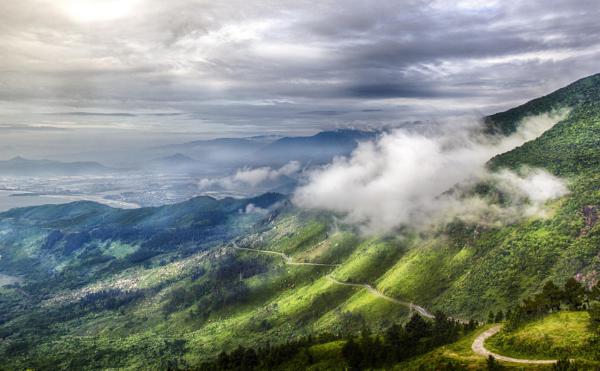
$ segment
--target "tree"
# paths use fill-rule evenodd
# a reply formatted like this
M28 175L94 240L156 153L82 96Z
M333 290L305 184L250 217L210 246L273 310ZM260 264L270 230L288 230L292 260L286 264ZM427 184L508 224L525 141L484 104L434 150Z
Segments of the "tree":
M456 323L452 320L447 317L444 313L440 311L436 311L433 325L432 334L433 335L432 340L434 345L440 345L446 342L458 338L458 327Z
M228 354L224 351L220 352L217 359L217 368L220 370L225 370L229 368L229 358Z
M496 323L502 322L504 319L504 315L502 310L501 310L496 313L495 320Z
M502 370L503 368L495 358L494 356L490 354L488 357L486 364L487 364L487 369L491 371Z
M430 332L429 324L418 314L415 313L405 325L405 330L409 336L413 340L417 340L429 336Z
M252 348L247 348L245 354L244 353L242 364L241 363L242 370L254 370L259 364L259 360L255 350Z
M600 282L596 283L593 288L589 291L588 296L589 300L596 301L600 301Z
M474 320L475 319L470 319L468 323L465 327L465 330L470 331L471 331L477 328L479 324L478 321Z
M585 292L584 288L575 278L571 277L567 281L564 286L564 299L567 304L571 310L576 310L581 308Z
M342 349L342 355L346 360L351 370L358 370L361 368L363 357L362 351L360 345L355 342L353 338L350 338L345 344Z
M552 281L547 281L542 289L542 295L546 301L547 310L552 311L556 311L560 310L560 306L563 295L559 287L555 285Z
M239 345L235 350L230 353L229 358L229 367L237 369L242 367L244 364L244 362L246 354L246 350L243 346Z
M390 351L389 357L391 361L399 361L404 359L408 345L408 338L406 333L404 329L400 326L396 324L392 324L386 331L384 335L384 343L389 347Z
M600 334L600 302L592 302L589 307L588 311L589 315L589 326L591 330L597 334Z
M494 323L495 319L494 313L491 310L488 315L487 323L492 324L490 323Z

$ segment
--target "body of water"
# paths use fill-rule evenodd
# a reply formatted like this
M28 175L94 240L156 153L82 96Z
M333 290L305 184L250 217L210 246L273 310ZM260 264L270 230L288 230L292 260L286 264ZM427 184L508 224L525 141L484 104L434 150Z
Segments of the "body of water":
M106 199L101 196L87 195L67 195L63 196L59 195L39 195L17 196L12 196L12 195L22 193L18 191L10 191L0 190L0 212L6 211L13 208L44 205L47 204L60 204L78 201L86 200L101 203L112 207L129 209L130 208L137 208L140 206L135 203Z
M62 198L58 196L10 196L20 192L16 191L8 191L0 190L0 212L6 211L15 208L20 207L35 206L47 204L59 204L63 203L72 202L73 199L66 198Z

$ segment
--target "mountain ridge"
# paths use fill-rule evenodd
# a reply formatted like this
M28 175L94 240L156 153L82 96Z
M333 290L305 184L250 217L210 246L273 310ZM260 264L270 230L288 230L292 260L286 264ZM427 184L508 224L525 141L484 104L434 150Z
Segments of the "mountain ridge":
M25 175L32 176L55 175L78 175L115 172L117 170L106 167L98 162L89 161L66 162L50 160L32 160L24 158L19 155L8 160L0 160L0 173L7 175Z
M202 368L204 362L215 360L223 350L234 354L238 346L272 348L308 338L334 339L321 345L332 347L326 358L338 366L347 364L340 348L354 335L369 329L377 334L386 334L392 323L413 323L410 309L368 293L366 286L398 302L415 302L432 312L441 311L455 318L485 320L489 311L507 310L540 291L549 279L561 285L576 276L585 286L594 282L600 271L600 226L593 214L600 203L600 169L597 137L600 121L596 97L600 90L598 74L549 95L493 117L491 125L506 125L501 133L507 133L527 116L570 105L569 116L538 138L490 160L489 169L541 167L567 179L571 193L547 204L550 212L546 218L528 217L497 226L455 220L424 231L403 230L385 235L364 236L331 213L298 209L282 195L268 194L246 200L197 198L175 205L120 212L87 203L19 209L0 214L0 270L26 277L22 284L2 288L0 303L0 357L7 359L8 368ZM484 197L504 199L490 186L476 189ZM312 367L309 356L289 353L304 368ZM478 366L486 360L473 354L466 359ZM396 367L410 369L409 363L398 363ZM326 277L351 285L337 285ZM443 367L451 357L438 360ZM255 251L271 251L275 254L260 254ZM311 264L289 265L288 261ZM83 340L79 334L92 334Z

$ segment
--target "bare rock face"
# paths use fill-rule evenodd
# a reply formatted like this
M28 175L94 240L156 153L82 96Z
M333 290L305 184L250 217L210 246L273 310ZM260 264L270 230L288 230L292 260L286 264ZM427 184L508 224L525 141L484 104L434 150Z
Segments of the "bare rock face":
M583 207L584 224L584 228L582 230L580 235L586 235L594 226L597 222L599 218L598 214L600 209L600 206L591 205L587 205Z

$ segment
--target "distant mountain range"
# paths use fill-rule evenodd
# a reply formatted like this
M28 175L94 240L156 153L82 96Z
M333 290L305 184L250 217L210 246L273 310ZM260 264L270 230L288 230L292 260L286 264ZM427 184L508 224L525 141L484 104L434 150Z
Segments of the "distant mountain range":
M198 162L194 159L180 153L174 153L176 154L156 158L143 165L145 169L149 170L166 171L170 172L179 171L191 171Z
M131 160L121 162L126 163L127 169L132 169L173 173L202 174L225 174L243 166L280 166L291 161L299 161L305 163L317 164L329 162L336 156L349 155L357 146L359 142L373 139L381 132L350 129L323 131L311 136L295 137L284 137L269 135L244 138L220 138L209 140L200 140L177 144L148 148L137 153L128 153L124 152L120 155ZM15 157L9 160L0 161L0 175L19 176L61 176L99 174L126 170L111 168L94 161L68 162L44 159L36 160ZM99 158L101 154L96 154L93 158Z
M297 137L281 137L267 136L244 138L223 138L211 140L202 140L165 146L156 148L167 156L178 154L195 158L200 162L211 162L236 166L243 165L280 165L294 160L303 162L320 163L328 162L336 156L351 154L359 142L373 139L381 132L350 129L338 129L340 130L324 131L311 136Z
M365 131L350 129L341 129L333 131L324 131L312 136L304 137L284 137L260 149L257 154L258 159L268 163L283 161L287 162L293 160L318 162L316 163L328 162L336 156L350 154L357 146L360 141L366 141L374 139L381 132L371 131Z
M0 161L0 175L17 176L68 176L90 174L98 174L114 172L115 170L104 166L96 162L65 162L49 160L36 160L26 159L22 157L15 157L9 160Z

